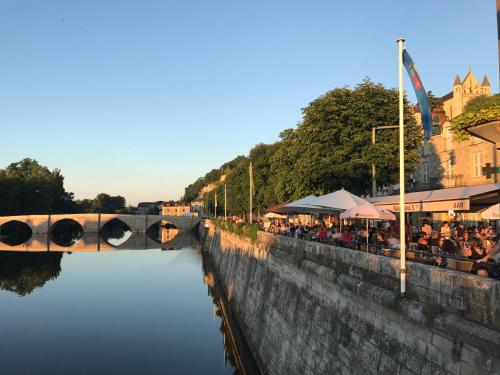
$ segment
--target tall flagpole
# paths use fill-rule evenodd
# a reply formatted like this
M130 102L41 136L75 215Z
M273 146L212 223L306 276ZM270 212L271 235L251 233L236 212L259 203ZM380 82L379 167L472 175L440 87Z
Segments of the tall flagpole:
M400 272L401 294L404 295L406 291L406 246L405 239L406 241L405 216L405 181L404 158L404 149L405 145L404 138L404 104L403 97L404 99L403 84L403 51L404 39L400 37L397 41L399 48L399 124L399 147L400 175L400 179L399 183L400 187Z

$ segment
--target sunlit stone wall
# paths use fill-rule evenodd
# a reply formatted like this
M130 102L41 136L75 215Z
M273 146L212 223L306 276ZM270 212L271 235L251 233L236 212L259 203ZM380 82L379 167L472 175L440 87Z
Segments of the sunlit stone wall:
M414 263L408 265L408 293L405 299L399 298L398 261L357 251L261 233L256 244L226 232L214 232L212 227L207 237L209 250L237 317L257 360L264 372L274 374L500 374L500 282L475 276ZM206 236L208 230L200 227Z

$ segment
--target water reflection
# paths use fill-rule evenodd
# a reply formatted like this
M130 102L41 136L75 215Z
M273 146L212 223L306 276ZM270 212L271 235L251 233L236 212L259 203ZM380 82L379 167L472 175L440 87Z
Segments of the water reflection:
M84 233L82 226L77 222L73 220L69 219L64 219L55 223L52 227L50 231L50 236L52 241L56 244L62 247L69 247L73 246L82 240Z
M43 287L47 281L55 279L58 277L61 271L61 265L62 253L31 253L9 252L0 252L0 289L7 290L16 293L21 296L24 296L31 293L34 289Z
M129 240L133 233L130 227L125 223L121 220L117 219L113 219L108 222L102 227L100 232L101 238L109 244L113 246L119 246L123 244Z
M171 224L166 222L157 222L149 227L146 233L152 240L160 244L165 244L169 242L175 238L179 234L179 230Z
M25 223L18 221L15 220L4 223L0 228L0 241L10 246L16 246L26 242L30 239L32 235L32 231L30 227Z
M0 304L3 318L0 322L2 337L2 373L26 373L51 374L56 367L60 373L119 373L124 375L142 373L223 374L258 374L253 368L241 336L207 257L201 257L199 252L189 246L180 251L121 251L115 248L108 252L89 254L46 251L34 252L0 251ZM62 267L66 273L40 293L31 293L60 275ZM208 299L204 285L200 282L201 275L208 287ZM14 293L25 298L12 298ZM142 239L153 241L143 234ZM85 236L78 245L85 244ZM187 236L179 235L173 241ZM128 243L133 243L135 236Z
M221 320L220 331L223 337L224 357L224 367L232 367L236 369L235 374L252 374L259 375L260 371L245 339L234 317L229 303L223 289L220 285L215 271L208 255L209 254L202 254L203 260L204 282L208 288L208 293L211 297L214 305L213 316L214 321L218 316Z

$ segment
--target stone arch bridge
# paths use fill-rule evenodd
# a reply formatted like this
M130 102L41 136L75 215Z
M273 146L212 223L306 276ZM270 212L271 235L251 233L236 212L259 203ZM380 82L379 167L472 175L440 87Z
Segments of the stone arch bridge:
M114 219L119 219L130 227L132 232L137 233L144 233L154 224L160 222L166 222L172 224L180 231L186 233L194 229L199 222L199 218L191 216L173 216L151 215L136 215L114 214L67 214L43 215L0 216L0 226L11 221L18 221L27 224L34 234L49 234L54 225L59 221L68 219L77 222L82 226L84 233L99 233L102 227L108 222Z

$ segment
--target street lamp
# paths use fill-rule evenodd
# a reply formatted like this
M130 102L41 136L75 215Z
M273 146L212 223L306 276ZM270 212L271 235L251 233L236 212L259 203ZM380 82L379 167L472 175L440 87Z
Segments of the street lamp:
M388 125L384 126L372 127L372 144L375 145L376 141L376 130L388 129L392 129L399 128L399 125ZM376 197L377 186L376 181L376 167L374 162L372 162L372 197Z

